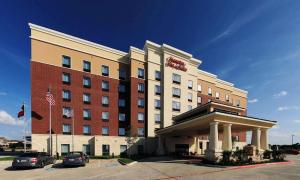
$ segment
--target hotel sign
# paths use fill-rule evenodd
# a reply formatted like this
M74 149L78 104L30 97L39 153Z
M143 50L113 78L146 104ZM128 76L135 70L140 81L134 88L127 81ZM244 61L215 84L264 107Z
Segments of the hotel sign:
M172 58L174 57L171 57L167 58L166 66L170 66L168 67L174 68L178 70L185 71L187 71L186 64L183 62L179 60Z

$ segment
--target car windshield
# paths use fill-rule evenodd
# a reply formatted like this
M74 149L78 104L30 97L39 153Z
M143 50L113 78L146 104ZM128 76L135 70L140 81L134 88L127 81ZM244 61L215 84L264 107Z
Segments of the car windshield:
M75 157L73 156L77 157L81 156L81 153L79 152L73 152L67 155L70 156Z
M38 153L23 153L23 154L18 157L38 157Z

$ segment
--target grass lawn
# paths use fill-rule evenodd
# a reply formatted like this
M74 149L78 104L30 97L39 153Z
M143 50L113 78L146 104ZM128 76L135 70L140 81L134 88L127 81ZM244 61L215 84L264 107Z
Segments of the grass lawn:
M126 158L119 158L118 161L122 164L128 164L134 162L134 160Z
M16 157L0 157L0 161L10 161L14 159Z

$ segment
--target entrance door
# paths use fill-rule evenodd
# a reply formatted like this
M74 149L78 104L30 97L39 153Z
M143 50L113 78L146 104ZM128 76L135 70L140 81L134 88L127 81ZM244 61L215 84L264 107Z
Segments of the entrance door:
M178 155L188 155L189 151L189 145L187 144L175 144L175 154Z
M88 144L84 144L83 147L83 153L88 154L86 155L90 155L90 145Z

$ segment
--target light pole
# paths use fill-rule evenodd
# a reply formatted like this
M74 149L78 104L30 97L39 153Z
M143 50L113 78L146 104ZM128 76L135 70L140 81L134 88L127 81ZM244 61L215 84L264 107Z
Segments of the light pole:
M293 139L295 135L292 134L292 145L291 149L293 149Z

